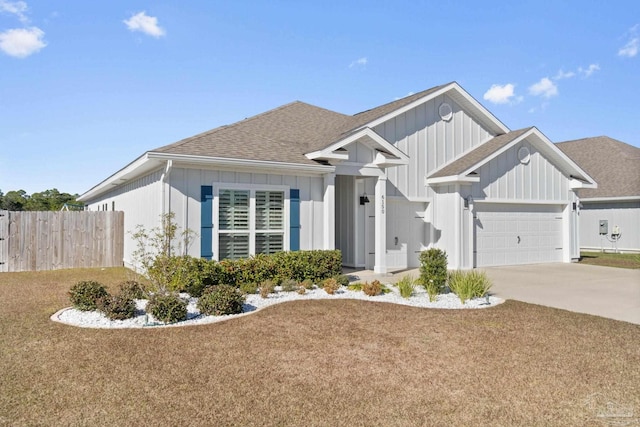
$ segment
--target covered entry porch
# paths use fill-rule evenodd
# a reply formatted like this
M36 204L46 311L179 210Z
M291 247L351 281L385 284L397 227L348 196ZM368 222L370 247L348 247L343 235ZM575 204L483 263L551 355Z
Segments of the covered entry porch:
M326 239L333 242L330 246L342 250L344 266L371 270L378 274L384 274L391 270L405 269L417 265L409 260L413 258L425 242L424 223L426 203L409 203L387 180L387 168L408 166L409 159L407 155L369 128L363 128L349 135L342 140L320 151L306 155L311 159L328 161L335 166L335 173L325 176L325 209ZM409 236L419 236L412 240Z

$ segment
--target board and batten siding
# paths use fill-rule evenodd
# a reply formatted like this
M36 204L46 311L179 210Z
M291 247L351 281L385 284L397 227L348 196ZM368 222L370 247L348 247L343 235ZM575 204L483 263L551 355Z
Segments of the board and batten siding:
M162 210L162 194L161 179L163 170L159 169L146 175L123 184L106 193L98 198L90 200L87 204L89 211L103 210L104 205L111 211L115 206L115 210L125 212L124 219L124 262L126 266L133 266L132 254L136 249L136 243L131 235L136 232L137 225L141 225L148 231L160 224L160 217Z
M472 196L476 199L488 199L521 201L556 201L560 203L569 201L571 193L569 179L548 160L532 145L525 140L511 147L505 152L488 162L479 169L480 182L473 184ZM527 147L530 152L530 159L528 163L524 164L519 161L517 153L521 147Z
M493 137L489 130L468 114L450 97L443 95L433 99L391 119L375 127L373 130L410 157L410 164L387 169L389 185L388 195L423 199L432 198L433 190L424 185L425 177L440 167ZM448 122L439 117L438 109L443 102L450 104L454 114Z
M640 200L626 201L595 202L583 201L580 213L580 248L591 250L612 250L616 249L624 251L640 251ZM599 220L608 220L608 238L599 235ZM619 226L621 234L617 244L609 240L614 226Z
M300 250L323 249L323 200L324 182L322 177L286 175L228 170L202 169L179 166L174 166L167 181L167 205L170 210L175 213L175 221L181 229L190 229L196 231L199 235L201 223L201 186L206 185L221 188L225 185L248 184L258 188L262 185L268 185L287 186L291 189L298 189L300 193ZM188 249L188 254L195 257L200 257L200 249L199 238Z
M374 153L372 149L366 146L360 142L356 142L344 148L349 152L349 159L347 163L367 164L373 162L374 158Z

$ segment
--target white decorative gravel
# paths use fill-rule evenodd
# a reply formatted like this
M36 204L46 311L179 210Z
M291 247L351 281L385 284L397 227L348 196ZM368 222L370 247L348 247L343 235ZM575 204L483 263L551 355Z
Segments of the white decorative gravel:
M401 297L396 287L389 285L391 292L373 297L368 296L361 291L352 291L343 287L333 295L329 295L322 289L312 289L301 295L296 292L278 292L270 295L265 299L258 294L247 295L242 314L219 316L209 316L201 315L196 307L197 298L189 298L187 294L181 294L183 298L188 298L187 314L187 320L172 324L165 324L155 321L150 314L146 314L144 310L148 300L135 300L137 308L135 317L131 319L111 321L99 311L82 311L72 308L65 308L51 316L51 320L71 325L89 328L131 328L154 327L170 327L212 323L246 315L268 306L289 301L317 299L356 299L369 301L393 303L417 307L443 309L474 309L492 307L505 301L497 297L481 298L469 300L463 305L455 294L451 293L438 295L436 301L430 302L425 290L417 288L409 299Z

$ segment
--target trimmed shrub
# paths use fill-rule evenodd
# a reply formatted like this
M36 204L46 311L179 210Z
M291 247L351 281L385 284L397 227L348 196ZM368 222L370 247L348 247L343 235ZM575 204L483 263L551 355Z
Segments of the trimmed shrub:
M477 270L473 270L469 271L454 271L449 274L448 285L452 292L458 296L463 305L467 300L485 296L490 289L492 285L485 273Z
M435 248L430 248L429 250L420 252L420 284L426 289L430 301L434 301L437 295L442 293L446 284L447 278L447 255L443 250Z
M69 293L70 301L75 308L84 311L91 311L97 309L97 303L99 299L108 296L106 289L101 283L94 281L80 281L71 287Z
M362 290L366 295L370 296L374 296L379 295L382 291L382 284L378 280L374 280L371 282L364 282L362 285Z
M259 285L258 289L262 298L268 298L268 295L275 292L275 286L276 286L274 282L270 280L265 280Z
M319 283L325 279L331 277L340 276L342 269L342 258L340 250L313 250L307 251L280 252L270 255L260 254L244 259L234 260L210 261L189 257L171 257L163 256L157 257L148 271L149 275L153 282L165 283L166 289L185 291L196 297L204 288L221 284L239 286L243 283L261 283L267 280L272 280L277 286L290 278L298 282L309 280L313 283Z
M278 266L273 255L258 254L246 259L237 260L236 262L240 264L240 280L247 282L261 283L267 280L273 280L277 286L283 280L278 273Z
M133 280L129 280L123 282L119 284L119 291L120 295L133 299L142 299L146 298L146 293L145 289L143 285L137 281Z
M238 289L233 286L227 285L217 285L206 290L202 296L198 299L197 307L202 314L209 315L225 315L242 313L242 309L245 299L244 294Z
M106 315L111 320L123 320L133 318L135 314L136 306L134 300L126 294L117 294L110 296L108 295L99 299L97 302L98 309Z
M312 250L308 251L279 252L272 255L273 261L277 268L276 275L273 280L280 284L284 280L291 278L297 281L301 281L308 279L317 284L327 278L334 277L340 275L342 270L342 258L340 250Z
M413 277L409 276L404 276L395 284L398 288L400 295L404 298L409 298L413 295L415 288L415 281Z
M281 283L281 288L283 292L292 292L297 290L298 288L298 282L292 279L287 279Z
M338 283L342 286L348 286L350 282L349 283L349 278L347 275L341 274L334 277Z
M195 297L199 297L202 293L205 287L217 284L218 276L216 263L200 258L196 258L189 256L157 256L148 271L151 282L159 284L156 291L160 291L163 289L176 292L186 292Z
M172 323L184 320L187 318L187 302L182 299L175 293L169 294L156 294L152 295L147 304L146 311L150 313L158 320L165 323Z
M323 284L323 288L327 294L333 295L340 287L340 285L335 278L329 278L324 280Z
M206 288L220 284L220 268L218 263L214 260L208 260L201 258L185 257L189 258L184 266L186 275L185 276L179 290L187 293L193 297L200 297Z
M249 282L251 283L241 283L239 287L240 291L244 293L245 294L254 294L256 293L258 289L258 285L253 282Z
M240 278L240 263L237 261L226 259L218 262L219 270L219 284L239 285L244 282ZM253 282L252 280L247 283Z

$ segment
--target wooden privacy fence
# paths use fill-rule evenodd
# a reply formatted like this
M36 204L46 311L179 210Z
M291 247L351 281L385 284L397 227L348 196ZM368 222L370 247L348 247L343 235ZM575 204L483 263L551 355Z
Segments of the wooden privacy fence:
M123 265L124 231L124 212L112 211L91 212L87 211L49 211L27 212L0 211L0 272L9 272L47 270L70 268L110 267Z

